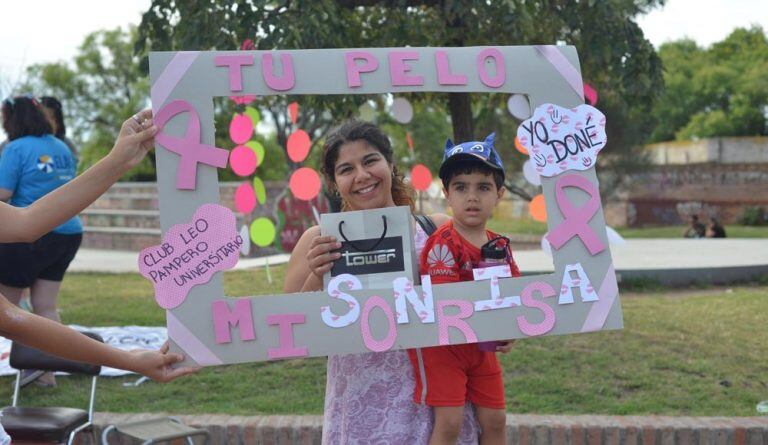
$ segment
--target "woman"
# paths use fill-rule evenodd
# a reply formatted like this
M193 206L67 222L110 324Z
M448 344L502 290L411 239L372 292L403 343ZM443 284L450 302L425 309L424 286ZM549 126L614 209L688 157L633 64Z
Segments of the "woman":
M42 236L84 209L103 193L126 172L140 162L154 145L153 137L158 131L151 121L151 111L146 110L125 121L114 147L108 155L77 178L43 197L28 207L20 208L0 202L0 243L19 242L31 242ZM10 303L4 296L0 293L0 335L7 338L67 359L128 370L139 373L161 382L166 382L198 370L194 368L170 368L173 364L184 360L183 355L169 353L167 343L158 351L139 350L124 351L108 346L60 324L27 312ZM7 436L0 425L0 442L7 441Z
M65 143L75 157L76 159L78 156L78 152L72 141L66 136L66 127L63 118L63 110L61 102L54 97L48 96L44 96L40 98L40 103L46 116L52 124L54 136Z
M328 360L323 432L323 444L383 443L402 444L428 444L433 420L430 408L413 403L415 381L412 368L406 350L331 356ZM402 205L413 207L411 189L406 185L393 164L393 152L388 138L373 124L357 121L349 121L340 126L327 138L323 151L322 170L329 189L341 197L343 211L374 209ZM341 254L333 251L341 246L333 236L320 236L320 227L314 226L304 233L292 253L287 269L284 290L289 293L322 290L322 278ZM477 428L472 409L467 408L460 443L477 443ZM428 237L417 223L414 243L419 251ZM448 221L448 216L437 214L431 216L437 227Z
M726 232L724 228L720 223L715 217L710 217L708 225L706 231L706 237L711 238L726 238Z
M2 102L3 127L10 141L0 157L0 200L7 201L14 207L27 207L43 196L74 178L77 170L77 161L68 147L53 135L53 127L35 98L20 96ZM13 243L0 245L0 263L7 265L0 269L0 290L13 304L19 304L24 289L29 288L31 304L35 314L58 321L57 300L62 280L82 241L82 227L79 217L75 216L33 243ZM56 385L53 373L43 373L25 372L24 385L40 377L40 382L47 386Z

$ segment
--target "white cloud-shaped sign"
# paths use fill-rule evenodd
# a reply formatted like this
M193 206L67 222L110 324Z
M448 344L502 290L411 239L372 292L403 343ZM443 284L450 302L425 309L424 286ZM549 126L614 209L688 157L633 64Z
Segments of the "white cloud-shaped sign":
M605 130L606 120L604 115L594 107L585 104L571 109L565 108L546 102L537 108L532 117L522 122L517 131L518 142L527 149L534 167L541 176L552 177L568 170L587 170L596 163L597 155L606 145L607 139Z

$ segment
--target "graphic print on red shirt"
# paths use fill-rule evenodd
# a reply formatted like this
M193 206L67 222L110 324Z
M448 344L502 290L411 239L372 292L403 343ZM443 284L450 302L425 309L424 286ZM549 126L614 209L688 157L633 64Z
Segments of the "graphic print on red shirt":
M422 252L420 264L420 275L431 275L433 284L467 281L473 281L473 269L481 262L481 253L479 248L471 244L456 231L451 220L433 232L427 241ZM513 278L520 276L520 271L513 258L511 250L507 246L508 252L507 258ZM498 237L496 233L486 230L488 240Z

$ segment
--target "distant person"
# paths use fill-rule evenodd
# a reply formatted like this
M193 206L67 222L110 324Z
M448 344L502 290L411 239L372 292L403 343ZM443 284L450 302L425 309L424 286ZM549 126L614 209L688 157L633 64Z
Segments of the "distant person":
M40 98L40 103L46 116L52 124L54 136L66 144L76 158L78 157L78 151L74 144L66 135L66 128L63 117L63 108L61 102L54 97L48 96L44 96Z
M690 218L690 224L684 233L684 238L704 238L706 234L706 228L704 224L700 222L697 215L692 215Z
M710 218L708 226L706 232L706 237L711 238L726 238L726 233L724 228L719 222L716 218Z
M54 129L38 101L28 96L18 96L3 101L1 110L4 130L9 142L0 156L0 200L7 201L14 207L27 207L50 192L72 180L76 176L77 160L68 146L53 135ZM24 288L30 288L30 300L34 314L59 322L57 303L59 291L65 272L80 247L83 231L79 217L75 216L58 226L35 242L0 244L0 291L13 303L19 305ZM40 378L40 382L48 386L56 385L53 373L26 372L22 379L25 384Z

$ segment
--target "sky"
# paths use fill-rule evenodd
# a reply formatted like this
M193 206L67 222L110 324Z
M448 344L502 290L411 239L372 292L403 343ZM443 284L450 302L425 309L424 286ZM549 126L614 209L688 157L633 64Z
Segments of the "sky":
M72 60L86 34L98 30L140 23L141 13L148 9L152 0L102 0L98 2L99 8L95 10L93 0L9 0L3 4L3 22L0 26L0 89L6 88L22 78L25 67L33 64L66 60ZM735 27L743 27L758 24L768 31L768 0L667 0L666 5L638 18L638 22L649 40L656 46L668 41L686 37L693 38L700 46L707 46L726 37ZM31 32L33 26L41 32Z
M150 0L53 0L8 0L3 2L2 11L3 22L0 26L0 76L4 82L13 82L19 79L23 73L25 67L34 64L73 59L86 34L103 29L113 29L119 26L125 27L131 24L139 25L141 14L149 8ZM33 27L41 31L33 33Z

